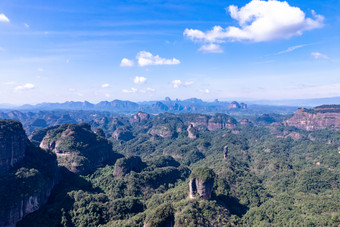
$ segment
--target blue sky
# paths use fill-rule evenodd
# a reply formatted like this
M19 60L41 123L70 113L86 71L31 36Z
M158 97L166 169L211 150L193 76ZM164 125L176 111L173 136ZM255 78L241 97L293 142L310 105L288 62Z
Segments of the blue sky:
M118 99L137 101L162 99L167 96L182 99L194 97L210 100L269 100L315 98L340 96L340 1L336 0L325 1L317 0L266 1L262 0L188 1L144 0L126 1L60 0L56 1L36 0L0 0L0 103L22 104L27 103L77 101L87 100L91 102Z

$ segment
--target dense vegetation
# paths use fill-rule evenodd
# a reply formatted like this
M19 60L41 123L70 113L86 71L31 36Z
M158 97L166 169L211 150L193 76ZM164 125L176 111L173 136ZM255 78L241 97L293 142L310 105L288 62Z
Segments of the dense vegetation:
M270 118L265 116L258 126L245 126L239 125L235 128L210 131L197 127L198 138L190 139L186 130L179 131L173 136L164 138L148 133L136 125L129 130L138 130L133 139L126 141L112 139L113 150L125 156L113 164L105 166L86 176L81 176L63 169L61 183L55 187L47 204L38 211L27 216L18 226L144 226L214 226L340 226L340 156L339 152L340 142L340 132L325 130L308 132L280 125L269 125ZM211 200L193 199L188 198L190 176L204 179L214 179L213 194ZM173 128L183 127L182 123L173 118L162 118L160 124L165 124ZM223 148L227 145L229 149L225 159L223 155ZM300 136L287 136L293 133Z

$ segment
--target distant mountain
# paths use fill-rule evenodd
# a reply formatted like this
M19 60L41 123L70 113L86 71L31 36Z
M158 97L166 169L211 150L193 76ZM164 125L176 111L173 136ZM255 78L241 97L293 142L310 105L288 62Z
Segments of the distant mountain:
M121 100L103 101L96 104L93 104L87 101L81 102L76 102L70 101L62 103L42 103L35 105L24 105L19 107L9 108L13 110L28 111L51 111L68 110L66 111L75 110L98 111L106 111L119 114L133 114L141 111L153 114L157 114L165 112L178 113L204 113L208 114L221 113L236 113L257 114L270 113L274 112L279 113L294 113L297 107L269 106L248 105L244 103L239 103L235 101L229 102L215 100L214 102L206 102L200 99L194 98L183 100L171 100L168 96L165 100L157 101L134 102Z

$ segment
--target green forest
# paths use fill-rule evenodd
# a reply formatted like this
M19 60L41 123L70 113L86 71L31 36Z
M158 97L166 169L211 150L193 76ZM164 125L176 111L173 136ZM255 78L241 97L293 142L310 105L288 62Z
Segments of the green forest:
M127 141L110 138L114 153L121 154L116 161L110 162L86 175L72 173L64 166L60 166L60 183L55 186L47 203L39 210L25 217L17 226L143 226L295 226L340 226L340 153L339 149L340 133L327 129L310 132L290 127L277 126L274 130L269 124L260 126L238 125L234 129L198 130L196 139L189 138L186 130L177 132L175 136L165 138L140 131L135 137ZM189 182L191 178L198 178L204 181L212 180L213 184L210 200L204 200L198 195L193 198L189 198ZM278 132L298 133L300 138L277 136ZM169 118L167 124L174 128L178 123ZM68 140L68 149L80 147ZM224 153L226 145L228 149Z

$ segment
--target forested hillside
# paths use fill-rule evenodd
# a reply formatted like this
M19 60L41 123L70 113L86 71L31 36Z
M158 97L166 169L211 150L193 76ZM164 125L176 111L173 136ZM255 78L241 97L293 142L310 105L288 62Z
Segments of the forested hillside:
M129 138L109 137L114 153L123 155L116 162L97 169L85 175L78 172L71 173L67 168L61 168L62 179L60 184L55 187L47 204L38 211L27 216L17 226L163 226L339 226L340 219L340 133L330 129L317 130L310 132L281 124L258 120L254 122L246 121L238 122L226 115L213 117L165 114L150 118L147 114L139 114L127 121L122 121L122 126L131 133ZM68 140L68 149L79 149L79 140ZM53 141L51 136L56 129L52 128L43 132L41 139L47 135ZM105 136L105 131L110 133L110 129L101 124L104 130L96 130L97 135ZM220 127L208 127L210 121ZM71 125L65 125L60 128L75 128ZM118 129L113 126L111 133Z

